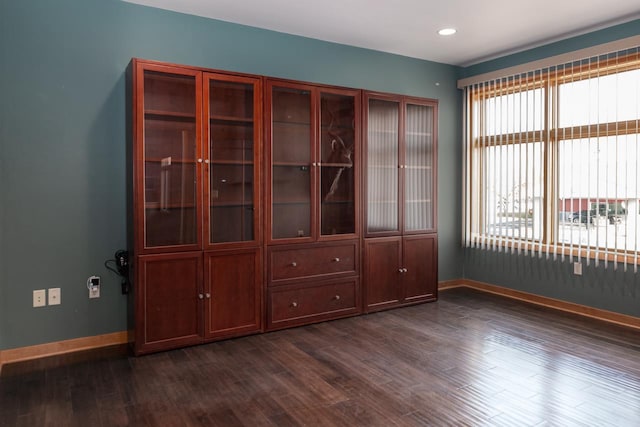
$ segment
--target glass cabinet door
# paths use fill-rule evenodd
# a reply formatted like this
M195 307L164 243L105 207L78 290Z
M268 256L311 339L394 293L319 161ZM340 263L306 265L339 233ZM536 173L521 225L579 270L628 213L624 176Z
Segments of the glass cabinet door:
M143 174L144 202L143 222L144 226L144 248L154 248L168 246L186 246L199 244L198 233L199 215L198 211L197 159L199 151L200 125L200 97L199 77L196 73L189 75L145 69L143 73L143 110L142 114L144 138L143 150L144 168Z
M395 232L399 231L399 137L400 103L396 101L371 98L368 101L367 115L367 178L366 193L367 197L366 216L366 230L368 234Z
M259 86L256 91L257 80L213 75L205 75L205 98L208 123L208 155L205 161L208 166L208 244L251 241L256 240L257 222L258 216L256 206L258 186L256 182L258 175L256 157L256 148L258 133L256 122L256 109L259 98Z
M310 91L296 88L273 86L271 94L271 112L272 116L271 131L271 227L272 239L312 237L312 142L312 99Z
M404 184L405 188L404 225L404 231L430 230L434 228L434 202L433 198L434 192L433 168L434 156L434 107L430 105L420 105L407 103L405 113L405 164L403 169L405 174Z
M333 93L320 93L321 130L320 151L320 197L321 215L320 234L325 235L354 234L356 230L355 219L355 204L356 188L354 167L356 142L356 131L355 127L356 113L356 96Z

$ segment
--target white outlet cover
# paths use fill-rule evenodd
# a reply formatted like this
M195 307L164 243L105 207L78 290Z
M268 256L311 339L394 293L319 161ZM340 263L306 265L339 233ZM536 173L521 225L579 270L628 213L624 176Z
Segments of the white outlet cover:
M91 299L100 297L100 286L94 286L89 288L89 298Z
M34 290L33 293L33 307L41 307L46 306L46 292L45 288L40 290Z
M574 270L574 275L582 275L582 263L580 262L574 262L574 266L573 264Z
M61 304L61 292L60 288L49 288L48 291L48 305L57 305Z

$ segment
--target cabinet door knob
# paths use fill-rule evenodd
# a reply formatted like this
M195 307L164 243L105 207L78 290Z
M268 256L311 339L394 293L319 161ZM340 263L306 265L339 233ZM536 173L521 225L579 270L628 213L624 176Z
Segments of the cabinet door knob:
M291 307L295 308L298 307L298 303L294 301L294 302L291 303Z
M205 295L207 299L210 299L211 298L211 294L210 293L206 293Z
M403 268L403 273L407 273L408 269L407 271L407 268Z
M334 260L332 261L336 262L340 262L340 258L338 257L332 259Z
M404 273L403 268L399 268L398 271L399 273L403 273L403 271Z
M290 264L292 267L297 267L297 263L295 261Z
M197 161L198 163L202 163L203 161L203 159L202 158L198 158Z
M204 297L204 295L202 294L198 294L198 298L201 299L205 298Z
M205 164L209 164L210 163L209 159L205 159L204 162Z
M313 168L314 167L317 165L314 161L312 164Z
M336 300L340 300L341 299L340 295L335 295L334 299Z

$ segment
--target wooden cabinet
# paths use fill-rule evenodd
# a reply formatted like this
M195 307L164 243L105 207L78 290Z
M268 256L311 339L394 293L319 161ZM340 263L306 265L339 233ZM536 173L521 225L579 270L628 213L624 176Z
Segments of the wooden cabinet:
M365 237L375 237L387 235L416 234L436 232L436 181L437 101L367 92L365 96L365 118L367 131L365 145L366 179L365 183L366 203Z
M359 254L357 241L322 243L315 244L276 246L269 248L269 263L268 274L271 283L283 283L289 280L296 280L306 278L312 279L316 278L357 275L359 270Z
M295 326L435 299L437 295L436 163L437 133L437 101L342 88L134 59L130 66L131 144L130 235L134 281L130 304L135 354L141 354L247 334Z
M260 163L262 132L262 84L261 79L254 77L208 73L204 73L204 112L206 119L204 134L207 143L204 152L204 160L205 180L203 184L206 207L204 214L205 236L206 248L237 247L245 246L254 247L262 243L259 210L261 199L260 195L261 173Z
M204 298L205 308L205 338L221 338L255 332L261 329L262 280L261 267L262 254L260 249L247 248L249 249L205 252L205 281L206 285Z
M155 255L145 255L137 257L135 268L135 311L136 315L135 332L135 350L138 354L200 343L202 334L202 300L198 298L202 287L202 252L182 252L178 253Z
M427 234L423 235L413 235L403 237L402 256L402 264L403 272L401 277L403 285L403 301L407 303L436 299L437 293L437 236L434 234Z
M201 125L201 108L202 81L201 73L194 70L151 64L144 66L140 65L134 69L134 114L135 138L133 150L134 186L135 245L136 253L142 254L197 250L201 248L201 233L199 228L202 221L201 211L202 187L198 185L200 170L197 160L202 150Z
M277 80L267 80L266 91L267 142L266 146L267 180L267 243L271 244L353 238L358 237L359 184L360 92L356 90L332 88Z
M401 305L435 300L437 296L437 236L432 234L398 237L384 237L365 240L364 257L365 297L365 305L368 312L376 311Z
M268 309L267 328L272 329L359 313L361 304L359 281L359 195L360 91L271 79L266 81L265 114L267 118L266 135L266 175L267 213L266 217L268 281L267 297ZM341 296L337 289L347 287L349 296ZM345 278L340 283L325 280L338 277Z
M260 283L262 279L260 210L261 200L262 79L258 77L225 73L134 59L130 66L133 116L132 170L133 256L135 279L133 290L134 308L135 350L138 354L261 330L262 300Z
M401 276L403 265L402 260L401 241L401 237L385 237L387 238L369 239L365 240L364 251L364 272L365 294L365 305L370 312L373 309L380 309L399 304L402 298Z
M364 245L365 271L365 310L370 311L416 302L435 299L437 294L436 174L437 120L437 101L403 96L366 92L364 98L366 132L365 143L366 178L365 183L365 241Z
M269 289L268 314L267 329L272 330L353 315L360 313L360 293L359 280L356 276L348 278L325 281L317 281L304 285L295 284L287 286L272 287Z

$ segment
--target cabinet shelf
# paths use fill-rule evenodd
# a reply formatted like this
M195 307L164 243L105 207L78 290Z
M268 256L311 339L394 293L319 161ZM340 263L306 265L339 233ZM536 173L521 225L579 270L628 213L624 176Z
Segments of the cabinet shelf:
M327 125L325 124L321 126L322 131L334 130L353 131L355 130L353 124L347 125L337 125L335 124L331 125Z
M210 164L215 165L239 165L237 166L254 165L253 161L247 160L233 160L218 159L214 160L211 160Z
M394 135L394 136L398 134L398 131L393 129L388 130L378 129L369 129L368 132L371 136L371 134L376 135Z
M319 163L320 168L321 167L334 168L348 168L353 167L353 164L351 163Z
M193 203L189 203L185 204L181 203L171 203L161 206L161 202L145 202L145 210L162 210L185 209L193 209L197 206Z
M195 122L195 115L192 113L179 112L164 110L145 110L145 118L155 120L163 120L186 121L190 121Z
M323 206L332 205L340 205L351 204L355 204L355 201L353 200L332 200L328 201L324 201L321 203Z
M395 169L399 169L399 165L377 165L373 164L375 165L368 165L369 168L374 169L388 169L390 170Z
M168 156L163 158L155 157L147 157L143 160L147 163L162 163L168 158L172 159L170 161L169 167L171 164L195 164L197 160L193 159L176 159L170 156Z
M243 207L249 210L251 210L255 209L253 204L249 203L235 202L223 202L219 203L215 202L209 205L210 208L232 208Z
M272 163L274 167L294 167L307 168L303 170L305 170L310 168L310 163L290 162L274 162Z
M272 124L276 125L299 126L308 127L312 124L309 122L298 121L292 120L291 121L285 120L274 120Z
M369 168L374 169L399 169L399 165L369 165ZM405 165L404 169L417 170L431 170L433 166L417 166Z
M280 201L278 200L274 200L273 203L275 205L310 205L312 201L308 200L284 200Z
M210 116L210 121L214 122L215 121L231 123L235 122L238 124L246 126L247 125L253 125L254 119L251 117L248 118L246 117L233 116L215 115Z

